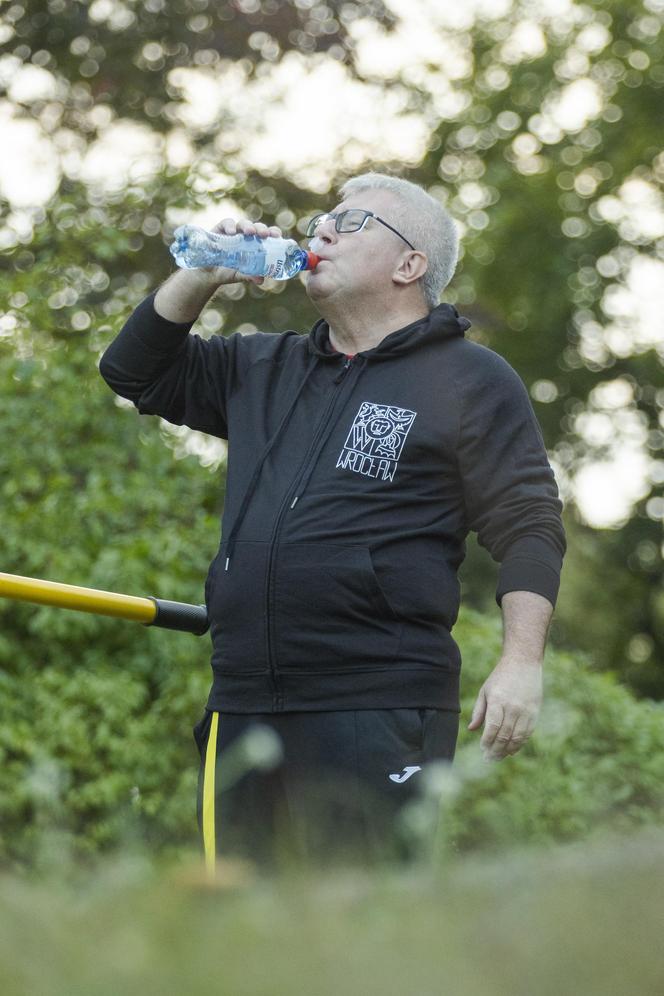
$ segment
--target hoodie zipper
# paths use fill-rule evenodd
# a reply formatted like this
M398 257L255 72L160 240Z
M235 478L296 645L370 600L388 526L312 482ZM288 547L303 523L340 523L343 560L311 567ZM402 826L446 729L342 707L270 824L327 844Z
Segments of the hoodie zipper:
M301 469L295 488L296 493L289 507L293 509L301 496L300 489L300 483L306 476L308 468L306 463L310 464L315 452L319 441L323 433L328 426L326 419L328 414L338 398L338 392L335 390L323 416L320 421L316 432L308 451L304 466ZM356 356L347 356L341 370L332 382L335 387L341 383L353 362Z
M278 512L270 542L267 567L266 604L266 644L267 656L274 696L274 704L277 711L283 709L283 691L279 684L274 657L275 635L273 631L275 614L274 597L274 564L279 535L285 514L295 506L300 496L296 493L295 497L291 499L293 491L297 492L298 485L305 475L320 439L327 426L327 420L339 397L338 387L344 380L356 357L346 357L342 369L332 382L334 389L319 422L305 459L294 484L288 490Z

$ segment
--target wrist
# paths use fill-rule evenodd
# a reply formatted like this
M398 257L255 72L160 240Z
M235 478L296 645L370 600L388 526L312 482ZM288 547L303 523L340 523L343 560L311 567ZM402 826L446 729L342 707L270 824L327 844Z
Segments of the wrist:
M529 668L543 667L543 656L538 653L533 653L529 654L522 649L512 649L504 647L501 653L499 664Z
M188 289L194 293L205 292L211 296L222 284L224 281L219 279L218 272L213 268L178 268L171 276L170 280L186 293Z
M154 298L154 308L159 315L167 320L177 323L188 323L196 321L202 311L219 286L219 282L210 279L210 275L205 276L194 270L178 270L159 288Z

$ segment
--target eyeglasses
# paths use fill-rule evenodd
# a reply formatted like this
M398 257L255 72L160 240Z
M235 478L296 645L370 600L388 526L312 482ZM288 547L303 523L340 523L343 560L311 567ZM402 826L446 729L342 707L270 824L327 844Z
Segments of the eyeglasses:
M318 214L309 221L306 232L306 237L310 238L315 235L320 225L329 220L334 219L336 232L344 234L361 231L368 219L372 218L380 223L390 230L405 242L412 250L416 249L405 237L389 224L371 211L360 209L349 209L338 213L333 212Z

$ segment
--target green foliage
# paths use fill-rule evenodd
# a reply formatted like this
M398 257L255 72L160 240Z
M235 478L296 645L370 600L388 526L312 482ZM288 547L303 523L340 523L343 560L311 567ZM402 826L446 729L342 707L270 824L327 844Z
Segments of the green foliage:
M95 328L78 335L51 329L38 283L48 286L50 263L39 262L19 284L27 300L14 335L0 342L0 376L5 444L0 451L0 488L4 510L0 562L6 572L111 590L201 603L206 569L216 549L223 485L215 471L203 471L196 456L173 456L179 443L158 424L118 405L97 372L97 353L112 333L97 303L84 301L102 320ZM2 858L35 856L44 843L44 832L57 830L82 853L117 842L134 827L143 838L163 843L191 839L194 832L195 749L190 729L201 716L208 686L207 641L73 612L0 601L0 678L4 720L0 729L0 821L3 827ZM85 247L74 242L68 253L70 260Z
M196 752L190 729L201 714L208 679L202 667L194 671L192 657L198 657L141 634L150 654L153 681L164 662L173 670L161 679L157 696L152 693L150 675L140 675L131 656L110 663L70 662L12 676L2 673L3 723L0 733L0 790L3 837L0 861L29 860L47 867L55 854L57 860L84 857L113 846L140 843L155 851L195 841Z
M94 130L92 123L82 129L82 112L95 105L110 107L123 117L149 121L153 129L169 130L179 93L170 76L176 68L194 65L210 71L241 60L248 75L263 63L277 61L283 51L298 50L308 54L329 52L344 61L354 45L349 26L361 12L354 3L344 4L338 21L326 5L292 0L268 0L242 3L231 0L181 0L92 4L79 0L49 0L48 4L30 0L5 10L0 55L12 55L17 67L32 62L52 73L58 82L59 111L64 125L75 130ZM362 15L390 21L394 20L382 0L364 0ZM35 116L43 109L44 101L24 100L25 112Z

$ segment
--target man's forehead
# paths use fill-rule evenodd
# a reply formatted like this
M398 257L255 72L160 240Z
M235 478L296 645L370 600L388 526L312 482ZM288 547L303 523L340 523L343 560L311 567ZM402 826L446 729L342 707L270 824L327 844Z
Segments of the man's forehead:
M361 192L350 194L341 202L332 209L334 213L353 208L380 209L388 209L394 205L394 196L390 191L378 189L370 189Z

